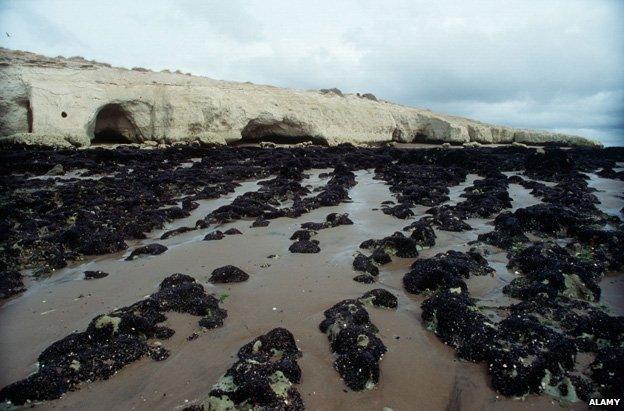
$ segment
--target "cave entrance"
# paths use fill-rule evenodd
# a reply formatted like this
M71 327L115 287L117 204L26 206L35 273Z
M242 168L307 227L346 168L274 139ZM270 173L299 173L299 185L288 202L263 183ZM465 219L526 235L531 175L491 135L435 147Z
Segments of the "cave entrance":
M312 136L308 133L304 125L292 121L284 120L280 121L274 120L264 120L254 119L248 123L241 133L241 140L237 141L236 144L248 144L253 143L268 142L276 144L288 144L290 145L307 142L319 145L326 145L327 143L324 139Z
M276 144L292 145L300 143L309 142L315 144L323 144L323 142L313 138L309 136L297 136L277 134L264 134L258 137L250 138L242 138L238 143L245 144L265 142L268 142Z
M118 104L108 104L99 111L96 118L94 130L94 137L91 144L127 144L139 140L139 134L138 130L131 120L131 118L125 110Z

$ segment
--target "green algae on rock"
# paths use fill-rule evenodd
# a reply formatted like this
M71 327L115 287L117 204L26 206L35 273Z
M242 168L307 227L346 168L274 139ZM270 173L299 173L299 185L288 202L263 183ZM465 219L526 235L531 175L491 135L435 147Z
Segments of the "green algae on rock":
M296 411L303 410L305 406L300 394L294 384L298 384L301 379L301 371L297 363L297 359L301 354L291 333L283 328L276 328L257 338L240 348L237 361L228 370L212 387L207 397L186 410L197 409L220 411L229 410L274 409L289 411Z

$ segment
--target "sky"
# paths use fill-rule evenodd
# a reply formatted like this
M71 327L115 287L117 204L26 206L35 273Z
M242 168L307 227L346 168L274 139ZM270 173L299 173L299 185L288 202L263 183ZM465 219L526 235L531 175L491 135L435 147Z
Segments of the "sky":
M204 1L178 0L0 0L0 46L54 56L79 56L124 67L143 67L155 70L174 69L218 79L242 81L301 89L338 88L345 92L371 92L381 99L498 124L570 133L598 139L607 145L624 145L624 0L427 1L411 0L320 0Z

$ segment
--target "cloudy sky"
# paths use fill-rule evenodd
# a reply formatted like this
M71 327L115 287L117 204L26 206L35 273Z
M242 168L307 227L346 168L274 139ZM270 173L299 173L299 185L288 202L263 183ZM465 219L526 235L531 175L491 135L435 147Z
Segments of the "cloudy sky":
M624 1L527 0L517 1L314 0L209 1L173 0L82 0L70 1L0 0L0 46L51 55L80 56L126 67L140 66L157 70L168 68L216 78L307 89L337 87L346 92L372 92L382 99L501 124L573 133L600 139L607 144L624 144Z

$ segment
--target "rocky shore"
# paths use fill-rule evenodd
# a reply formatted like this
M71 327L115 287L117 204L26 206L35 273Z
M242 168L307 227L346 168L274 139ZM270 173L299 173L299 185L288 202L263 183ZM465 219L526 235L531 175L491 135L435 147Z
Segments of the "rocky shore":
M5 150L0 153L0 298L0 400L7 404L97 408L105 397L110 408L246 409L253 406L274 409L407 409L415 403L431 409L458 408L582 408L593 398L621 398L624 393L624 225L624 150L620 148L528 148L519 146L446 148L357 147L351 144L300 147L210 146L190 144L145 150L130 146L76 150Z

